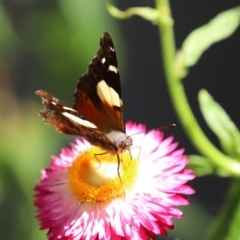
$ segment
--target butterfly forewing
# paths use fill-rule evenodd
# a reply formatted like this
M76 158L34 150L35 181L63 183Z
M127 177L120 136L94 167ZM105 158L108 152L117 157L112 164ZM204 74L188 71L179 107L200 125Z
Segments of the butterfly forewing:
M80 112L83 116L96 125L103 131L107 133L109 129L119 130L119 131L125 132L123 116L122 100L121 91L119 71L115 49L111 38L108 33L104 33L104 37L100 41L100 47L95 57L94 57L89 65L87 73L80 77L75 94L74 93L75 98L73 108Z

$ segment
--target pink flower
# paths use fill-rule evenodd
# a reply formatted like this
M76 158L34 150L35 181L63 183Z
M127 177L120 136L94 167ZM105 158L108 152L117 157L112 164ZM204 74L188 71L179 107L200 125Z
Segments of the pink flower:
M156 234L167 235L166 228L173 228L172 218L182 218L184 214L174 206L190 204L188 200L181 194L193 194L194 190L185 183L194 178L192 170L184 170L189 160L183 155L184 149L176 150L177 143L173 143L172 137L163 140L163 133L155 130L146 133L145 126L128 123L126 127L126 133L133 138L133 144L130 155L128 150L120 155L121 161L119 167L116 155L103 154L101 149L91 145L83 139L78 139L72 144L71 149L63 149L60 156L52 158L50 168L43 170L40 183L36 185L35 205L38 209L38 218L42 229L49 229L48 239L53 240L61 239L68 240L107 240L154 239Z

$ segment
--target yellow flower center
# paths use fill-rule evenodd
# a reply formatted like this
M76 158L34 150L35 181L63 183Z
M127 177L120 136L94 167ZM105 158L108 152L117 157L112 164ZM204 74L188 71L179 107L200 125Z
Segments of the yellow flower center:
M103 149L96 147L91 147L90 149L82 153L73 161L72 166L68 169L69 183L70 187L73 192L81 201L94 202L101 202L108 201L114 198L124 196L126 190L130 189L134 183L137 175L138 159L132 159L128 151L118 155L112 155L107 153L103 153Z

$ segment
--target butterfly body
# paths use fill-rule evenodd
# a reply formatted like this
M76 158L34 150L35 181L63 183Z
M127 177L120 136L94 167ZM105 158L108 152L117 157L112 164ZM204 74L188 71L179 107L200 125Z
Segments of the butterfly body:
M42 102L45 108L39 112L44 121L55 128L60 132L67 134L77 135L85 138L92 144L100 147L111 154L118 154L129 149L132 145L132 138L126 135L123 114L120 79L119 72L115 50L111 37L108 33L104 33L104 37L100 41L100 47L95 57L94 57L89 65L87 73L81 76L77 85L77 88L74 94L74 103L72 109L48 93L42 90L37 91L34 93L42 98Z

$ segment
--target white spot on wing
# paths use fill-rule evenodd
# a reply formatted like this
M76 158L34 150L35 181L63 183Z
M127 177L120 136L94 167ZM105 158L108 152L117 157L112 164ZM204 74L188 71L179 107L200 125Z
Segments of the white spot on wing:
M65 106L63 106L63 109L66 110L74 112L77 112L75 110L69 107Z
M104 58L103 57L101 61L103 65L106 61L105 57Z
M117 75L118 70L115 66L111 65L110 64L108 70L116 73Z
M111 47L110 46L110 50L113 52L115 52L115 49Z
M119 107L121 106L121 100L117 92L112 88L108 86L104 80L103 80L99 82L97 86L97 91L98 95L103 102L107 102L111 107L113 105Z
M61 113L66 117L72 121L77 123L86 127L95 128L97 128L95 125L90 122L86 120L84 120L78 117L66 112Z
M121 99L120 99L118 94L114 89L110 87L110 92L112 103L114 106L121 107Z

